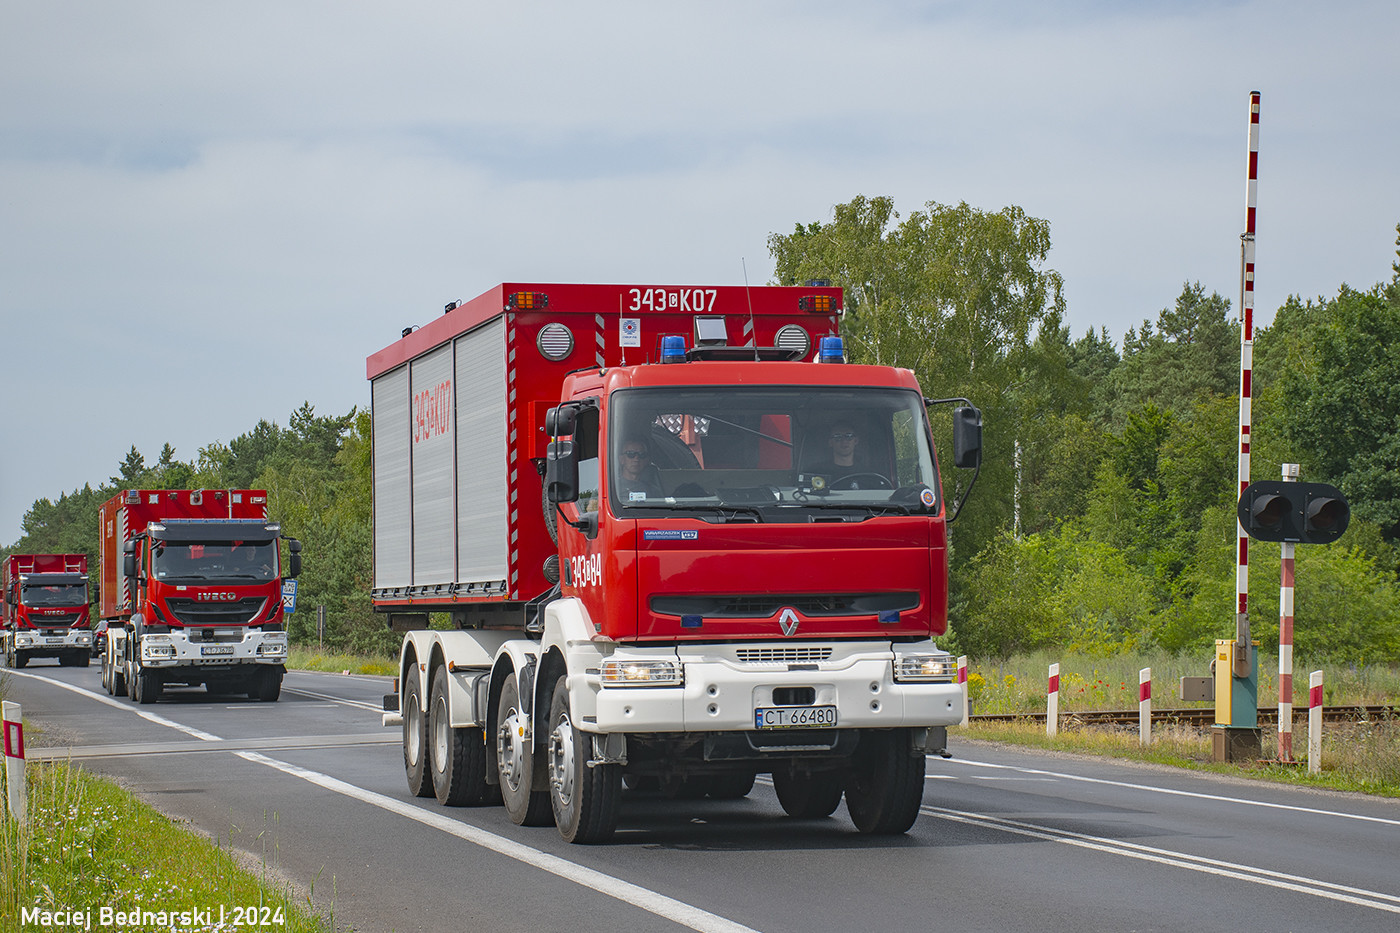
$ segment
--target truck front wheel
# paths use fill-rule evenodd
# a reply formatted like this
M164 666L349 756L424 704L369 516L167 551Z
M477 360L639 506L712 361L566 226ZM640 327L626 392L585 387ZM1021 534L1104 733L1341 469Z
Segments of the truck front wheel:
M909 730L866 731L856 752L857 763L849 774L845 792L848 811L857 829L865 834L898 834L906 832L917 819L924 789L924 756L911 754Z
M433 797L433 784L426 765L427 734L422 699L422 688L417 661L413 660L405 675L402 713L403 723L403 754L406 774L410 791L417 797Z
M614 764L597 764L590 768L587 763L591 756L592 738L572 724L569 697L565 678L560 677L554 688L549 718L550 728L548 755L551 803L556 825L562 837L568 842L584 844L603 842L612 836L617 825L621 785L620 765Z
M552 817L549 792L532 790L537 767L543 767L531 747L528 717L521 709L516 678L512 674L502 686L497 709L496 751L503 803L512 821L519 825L539 826L548 825Z
M249 699L256 699L263 702L274 702L279 699L283 676L281 671L272 667L263 667L255 676L253 689L248 692Z
M775 770L772 775L775 791L781 805L787 814L796 818L818 818L830 816L838 807L842 797L843 788L839 774L833 772L799 773L792 767Z
M439 803L448 806L478 805L487 802L494 796L495 788L486 783L486 750L484 730L474 727L451 727L448 702L449 686L447 668L439 665L433 674L428 713L428 743L433 791Z

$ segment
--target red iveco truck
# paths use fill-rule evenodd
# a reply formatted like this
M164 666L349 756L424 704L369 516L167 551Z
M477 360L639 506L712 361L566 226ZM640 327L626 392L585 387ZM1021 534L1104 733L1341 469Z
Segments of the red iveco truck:
M287 651L281 596L280 526L267 520L267 496L264 490L129 490L120 492L101 506L99 535L101 545L100 612L108 627L102 658L102 683L110 694L125 693L143 705L156 701L167 684L204 685L210 693L246 693L249 697L273 702L279 697ZM289 578L299 575L300 543L289 538Z
M4 650L7 666L21 669L33 658L57 658L62 666L87 666L91 655L92 632L89 611L88 560L86 554L45 554L41 555L10 555L3 564Z
M923 392L907 369L845 364L838 331L843 293L830 287L701 287L505 284L447 312L367 359L373 420L374 605L404 637L396 692L385 697L385 725L401 725L409 789L451 805L502 800L515 823L554 824L569 842L606 841L617 824L622 786L686 796L742 797L760 774L771 774L780 804L793 816L829 816L842 800L861 833L902 833L914 823L922 800L926 754L946 754L946 727L962 716L954 660L933 641L947 631L948 520ZM968 468L980 464L981 416L967 401L954 399L954 461ZM429 629L431 613L448 614L451 630Z

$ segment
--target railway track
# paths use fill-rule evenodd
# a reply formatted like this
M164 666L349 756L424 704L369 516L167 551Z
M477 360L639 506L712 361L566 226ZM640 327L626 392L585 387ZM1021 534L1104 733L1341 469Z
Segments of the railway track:
M1400 706L1378 705L1374 706L1329 706L1323 708L1323 721L1330 723L1372 723L1388 720L1400 719ZM1061 723L1079 723L1085 725L1137 725L1139 721L1139 710L1060 711ZM1151 719L1154 724L1180 724L1198 726L1210 726L1215 722L1215 707L1208 706L1176 709L1153 709ZM974 722L1046 722L1046 712L1035 713L975 714L969 718ZM1276 706L1258 709L1258 721L1260 726L1277 725L1278 713ZM1309 710L1305 707L1294 707L1294 721L1306 722Z

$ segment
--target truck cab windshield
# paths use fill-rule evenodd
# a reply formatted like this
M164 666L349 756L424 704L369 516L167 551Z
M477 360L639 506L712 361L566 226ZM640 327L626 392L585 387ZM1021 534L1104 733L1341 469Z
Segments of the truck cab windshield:
M807 520L807 511L829 509L934 513L939 509L939 486L922 399L916 392L891 388L727 386L620 390L612 396L607 470L613 510L661 509L696 514L743 514L764 521Z
M172 542L157 540L152 545L152 572L155 579L168 583L196 584L213 581L248 584L272 581L278 578L278 554L275 542Z
M29 584L22 587L21 601L25 605L32 607L79 607L88 604L87 584L77 583L75 584Z

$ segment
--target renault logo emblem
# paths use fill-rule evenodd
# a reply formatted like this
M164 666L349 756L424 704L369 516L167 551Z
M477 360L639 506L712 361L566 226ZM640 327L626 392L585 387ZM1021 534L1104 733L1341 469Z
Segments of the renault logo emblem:
M791 636L796 632L799 622L798 617L792 608L785 608L781 614L779 620L780 627L784 636Z

